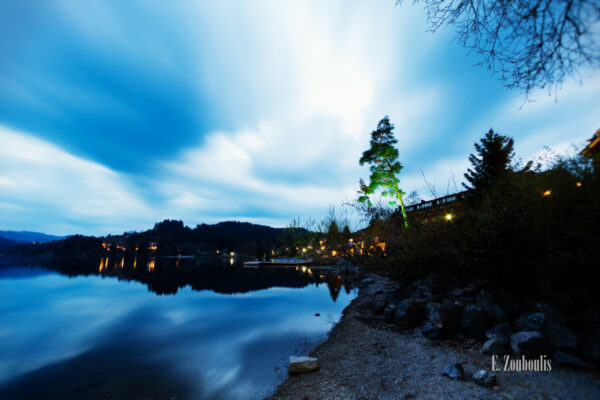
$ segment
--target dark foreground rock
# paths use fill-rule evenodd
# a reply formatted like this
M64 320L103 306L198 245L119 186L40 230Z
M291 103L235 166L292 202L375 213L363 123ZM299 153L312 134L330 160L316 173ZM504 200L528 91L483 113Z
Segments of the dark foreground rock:
M361 289L359 296L347 307L341 320L332 330L327 341L317 347L310 355L319 359L319 370L309 374L292 376L280 385L271 400L293 399L297 400L420 399L485 399L496 400L505 399L572 399L577 400L600 399L600 377L597 373L558 367L549 372L495 372L495 383L491 384L491 357L480 352L481 344L476 342L449 340L432 341L422 336L418 329L400 329L394 324L386 322L384 315L375 315L370 306L371 295L375 290L369 287L381 282L379 277L370 275L374 282ZM449 379L440 373L447 364L462 363L468 380L464 381ZM487 370L486 377L476 375L479 370Z
M289 374L292 375L307 373L315 371L319 369L318 359L310 357L302 356L290 356L289 361Z
M442 375L449 377L451 379L460 380L464 380L465 378L465 373L461 363L453 363L444 367L442 371Z
M518 356L524 356L528 358L535 358L547 354L548 350L546 338L539 332L535 331L521 331L511 336L511 350Z

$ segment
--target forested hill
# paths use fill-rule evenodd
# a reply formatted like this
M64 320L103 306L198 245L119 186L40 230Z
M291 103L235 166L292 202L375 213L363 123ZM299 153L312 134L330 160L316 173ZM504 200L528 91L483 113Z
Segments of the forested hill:
M121 235L109 235L105 237L92 237L76 235L55 242L17 246L11 253L19 255L88 256L101 255L108 251L137 252L143 255L151 252L156 255L190 255L206 252L236 252L260 256L269 252L274 246L283 229L242 222L228 221L211 225L201 224L193 228L185 226L181 220L165 220L156 224L152 229L142 232L127 232Z

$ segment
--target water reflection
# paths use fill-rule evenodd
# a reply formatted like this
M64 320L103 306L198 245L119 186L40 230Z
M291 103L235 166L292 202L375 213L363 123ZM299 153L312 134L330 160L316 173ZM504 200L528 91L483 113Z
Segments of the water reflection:
M352 277L327 269L264 268L250 269L241 267L237 260L232 267L228 254L225 258L201 259L172 258L134 259L35 262L45 269L16 267L15 263L0 268L0 398L53 398L60 399L97 398L258 399L267 396L285 376L288 355L305 354L307 349L322 339L355 294L352 288Z
M334 300L341 289L349 294L353 287L353 276L329 267L310 266L292 267L262 267L257 269L243 268L242 261L232 257L190 257L141 258L113 257L102 257L99 261L89 260L66 260L36 261L39 266L71 277L75 276L96 274L115 277L121 280L137 281L145 284L150 291L159 294L174 294L183 287L189 286L195 290L210 290L224 294L241 293L275 287L301 288L313 284L327 284ZM137 269L138 262L144 264L146 269Z

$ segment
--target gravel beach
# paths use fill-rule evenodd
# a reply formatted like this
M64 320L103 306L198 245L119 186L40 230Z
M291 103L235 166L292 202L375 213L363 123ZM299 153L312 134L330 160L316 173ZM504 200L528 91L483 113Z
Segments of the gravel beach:
M492 387L481 386L470 380L452 380L441 373L447 364L462 363L467 377L475 371L484 369L489 371L492 367L491 357L480 353L481 343L460 337L452 340L433 341L423 337L418 329L402 330L386 322L383 317L375 314L368 305L375 291L394 284L385 278L371 273L367 277L376 281L377 285L361 285L358 297L347 307L341 320L331 331L326 341L313 350L310 356L318 358L320 366L319 371L290 377L280 385L270 400L296 399L300 400L327 399L555 399L600 399L600 374L568 368L554 368L549 372L497 372L497 384Z

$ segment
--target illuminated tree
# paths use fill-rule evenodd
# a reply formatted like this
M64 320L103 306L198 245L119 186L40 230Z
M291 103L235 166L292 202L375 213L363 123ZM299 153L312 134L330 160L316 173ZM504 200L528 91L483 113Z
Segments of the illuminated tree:
M399 179L395 176L399 174L403 167L398 160L399 152L395 146L397 141L393 135L394 126L390 122L387 115L378 124L377 129L371 133L370 148L364 152L359 162L362 167L365 163L370 164L370 181L368 185L361 179L360 181L359 202L366 204L371 207L370 195L374 194L380 187L384 190L380 193L385 197L391 197L397 199L389 201L390 206L395 206L397 201L399 203L403 217L405 227L408 228L406 213L404 208L403 197L404 194L399 187Z
M468 157L472 165L464 175L469 184L462 183L466 189L474 189L478 190L494 186L498 180L514 169L512 162L514 155L514 142L512 138L495 133L491 128L479 142L474 144L477 155L472 154Z
M597 25L600 20L600 2L595 0L414 0L424 4L432 32L448 24L454 28L458 42L483 56L481 64L500 74L508 87L522 89L527 95L535 87L552 87L558 85L568 76L576 75L579 67L599 68L600 64L600 50ZM398 5L403 0L397 0Z

